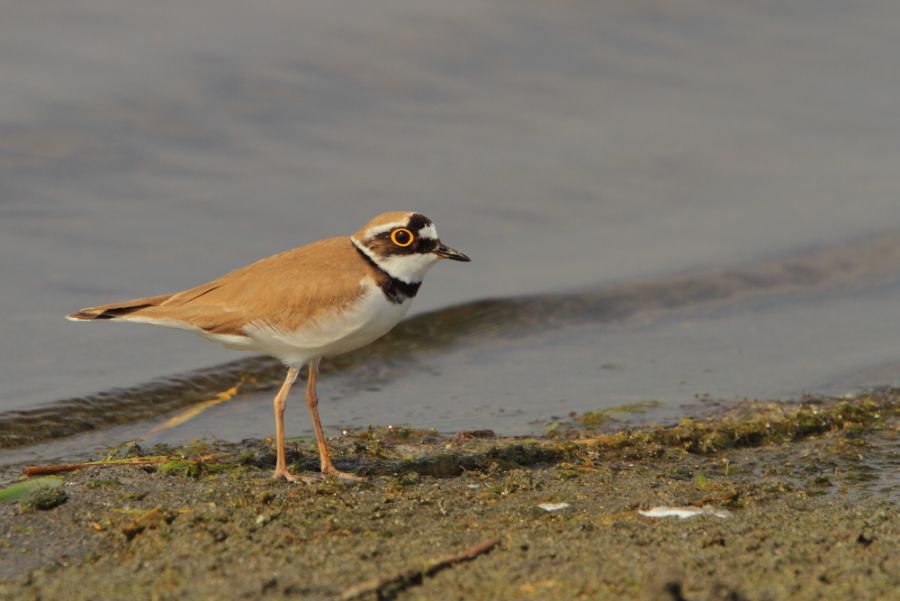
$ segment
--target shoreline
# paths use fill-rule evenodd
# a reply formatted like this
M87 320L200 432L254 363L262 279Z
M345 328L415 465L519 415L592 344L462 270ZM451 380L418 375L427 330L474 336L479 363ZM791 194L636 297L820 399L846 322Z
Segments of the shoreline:
M543 438L495 438L489 431L462 433L455 437L399 428L356 432L333 441L337 466L369 476L362 484L347 484L326 478L309 485L271 480L272 448L265 440L233 443L198 442L183 448L120 448L118 457L159 457L156 465L92 467L51 477L62 485L0 505L0 599L139 599L238 598L545 599L887 599L900 583L900 562L894 552L900 542L896 503L900 495L897 440L900 417L900 390L887 390L851 399L806 398L797 403L741 403L706 419L684 419L677 425L606 431L602 415L576 415ZM314 447L304 440L292 442L289 457L296 470L316 468ZM653 518L639 512L661 507L694 508L698 516ZM495 539L488 552L428 569Z

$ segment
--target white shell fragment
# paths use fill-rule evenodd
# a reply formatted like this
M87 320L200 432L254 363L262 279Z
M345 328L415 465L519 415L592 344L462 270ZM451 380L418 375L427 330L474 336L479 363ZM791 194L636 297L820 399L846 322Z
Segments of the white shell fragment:
M562 510L572 506L568 503L563 503L542 503L537 506L545 511L550 512L554 512Z
M729 511L715 509L709 506L705 506L701 508L693 507L674 507L661 506L646 510L639 510L639 514L648 517L658 518L671 517L676 517L684 519L700 515L711 515L721 518L726 518L730 516Z

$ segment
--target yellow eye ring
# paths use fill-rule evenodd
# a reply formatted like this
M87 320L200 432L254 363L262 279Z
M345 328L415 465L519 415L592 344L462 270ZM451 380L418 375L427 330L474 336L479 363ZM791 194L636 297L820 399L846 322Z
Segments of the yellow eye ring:
M391 240L397 247L408 247L413 244L415 238L413 234L409 229L400 227L391 232Z

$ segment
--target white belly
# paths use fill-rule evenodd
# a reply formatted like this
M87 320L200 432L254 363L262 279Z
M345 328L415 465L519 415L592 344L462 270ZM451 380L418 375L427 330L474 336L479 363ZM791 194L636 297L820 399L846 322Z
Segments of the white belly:
M253 342L245 348L273 355L290 365L300 365L312 359L337 355L348 352L369 344L389 331L402 319L410 307L412 300L408 299L399 304L389 301L379 287L367 284L367 290L352 307L330 313L325 313L292 332L277 329L266 323L256 322L243 328L246 334Z

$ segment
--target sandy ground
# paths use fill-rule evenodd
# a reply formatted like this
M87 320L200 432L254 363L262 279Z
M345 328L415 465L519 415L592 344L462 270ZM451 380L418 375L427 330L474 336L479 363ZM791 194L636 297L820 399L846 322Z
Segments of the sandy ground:
M160 457L161 465L94 467L60 475L64 485L0 504L0 599L605 599L718 600L895 599L900 582L900 526L896 504L900 494L900 452L897 444L900 391L892 390L851 400L805 399L803 403L747 403L712 417L636 431L617 430L603 414L576 415L542 439L498 439L485 432L446 438L431 432L375 429L334 440L338 466L367 475L366 482L347 484L326 478L310 485L271 480L272 450L265 440L232 445L198 443L187 449L121 449L122 454ZM644 516L639 511L661 506L707 508L710 512L689 518ZM297 470L315 467L314 447L307 441L295 441L290 456ZM495 538L496 546L464 562L449 557ZM551 512L541 504L568 504Z

